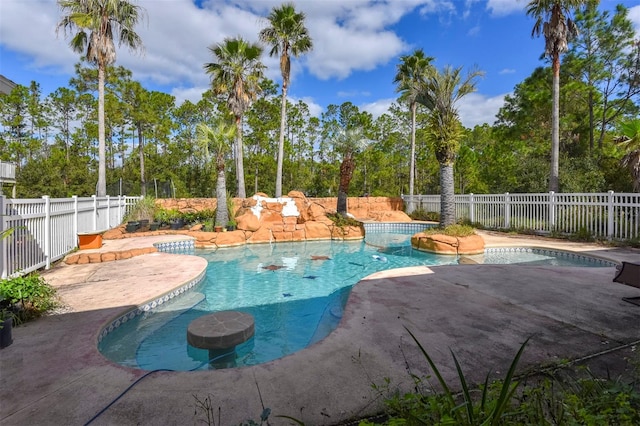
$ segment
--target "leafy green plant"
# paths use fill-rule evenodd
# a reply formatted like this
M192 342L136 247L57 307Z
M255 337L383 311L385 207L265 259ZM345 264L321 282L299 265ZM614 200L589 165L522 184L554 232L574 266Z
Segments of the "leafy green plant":
M471 389L458 360L454 353L450 351L455 365L462 392L454 393L443 377L433 360L412 332L405 327L407 331L420 350L442 388L442 392L429 395L424 395L420 393L410 393L387 400L387 404L392 412L391 417L386 424L390 425L411 424L492 425L503 424L506 417L514 414L509 410L519 382L514 379L517 365L529 339L523 343L513 360L504 379L500 381L490 382L490 372L486 377L484 383L479 389L479 398L472 395L476 390Z
M429 221L440 222L440 212L433 212L427 211L422 208L418 208L408 215L414 220L425 221Z
M204 222L203 230L206 232L213 232L215 223L215 219L214 218L210 218L205 221Z
M513 418L514 423L523 424L593 425L635 425L640 424L640 394L633 384L625 383L620 379L601 379L594 376L589 369L581 368L569 375L555 373L532 386L525 387L521 393L518 414Z
M159 209L159 207L157 206L154 198L147 196L139 200L135 204L125 217L125 221L154 220L155 216Z
M48 284L41 276L36 273L32 274L0 280L0 300L2 300L3 310L13 312L22 322L39 316L57 306L57 302L55 298L55 289Z
M349 217L346 217L338 213L333 213L335 214L327 214L327 217L334 222L334 225L342 227L345 226L360 226L361 222Z

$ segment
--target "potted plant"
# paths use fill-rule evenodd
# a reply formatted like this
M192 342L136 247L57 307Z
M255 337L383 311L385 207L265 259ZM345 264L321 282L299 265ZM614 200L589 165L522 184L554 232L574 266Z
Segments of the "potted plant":
M167 220L170 225L171 230L177 230L183 227L184 225L184 220L182 215L179 210L175 209L170 209L172 210L167 211Z
M132 233L137 231L140 227L140 222L136 221L128 221L125 229L127 233Z
M13 311L7 308L2 308L0 311L0 349L7 347L13 343L12 334L12 329L15 321L17 325L17 318Z
M0 350L5 348L13 343L13 324L18 325L19 321L18 317L11 309L7 308L2 308L0 311Z
M226 229L229 231L235 231L237 227L237 223L236 223L235 219L230 219L228 223L227 224Z
M163 208L159 208L154 215L154 223L158 223L160 227L161 226L167 224L168 224L170 217L169 211Z

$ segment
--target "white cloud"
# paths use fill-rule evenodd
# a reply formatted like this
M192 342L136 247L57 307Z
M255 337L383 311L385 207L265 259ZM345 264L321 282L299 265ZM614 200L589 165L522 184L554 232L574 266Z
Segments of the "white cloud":
M501 75L509 74L513 74L517 71L514 69L507 68L500 70L498 74Z
M640 36L640 5L629 8L629 13L628 17L633 23L636 33L637 36Z
M467 34L470 36L476 36L480 33L481 29L481 28L478 24L467 31Z
M170 94L175 97L175 105L179 106L185 101L187 100L195 104L199 102L202 98L203 93L204 93L210 88L207 86L201 86L197 87L189 87L191 88L177 87L173 88Z
M471 93L461 99L458 107L461 120L463 125L468 128L472 128L477 125L481 125L485 123L492 125L495 121L497 113L504 103L505 94L492 97L487 97L478 93Z
M491 125L495 122L497 113L504 103L505 94L493 97L487 97L478 93L472 93L459 100L458 108L461 122L465 127L470 128L487 123ZM377 118L388 111L391 105L398 100L394 98L388 98L384 99L380 99L374 102L363 104L359 108L372 114L373 118Z
M526 5L526 0L487 0L487 10L490 10L493 16L505 16L515 12L523 11Z
M366 96L371 96L371 92L367 91L361 91L354 90L350 91L341 91L337 92L337 96L341 98L351 98L359 96L363 96L368 97Z
M398 100L394 98L387 98L385 99L380 99L376 101L369 103L364 104L359 107L361 110L369 112L375 118L377 118L383 114L388 112L389 109L392 104Z
M310 97L301 97L303 98L299 98L299 101L300 100L307 104L311 116L319 118L324 110L324 108L314 101L314 99ZM298 99L294 98L292 96L291 101L292 102L297 102Z

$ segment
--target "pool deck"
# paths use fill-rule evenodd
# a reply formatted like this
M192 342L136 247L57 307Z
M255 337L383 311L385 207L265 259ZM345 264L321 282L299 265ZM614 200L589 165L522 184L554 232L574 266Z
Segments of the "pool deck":
M13 329L14 344L0 351L0 425L71 425L91 423L97 425L172 425L195 424L207 417L202 411L196 412L196 399L210 398L216 416L220 406L221 425L236 424L249 419L258 421L264 407L272 409L271 425L293 424L277 415L293 416L309 425L332 425L380 412L384 396L371 387L389 382L390 389L411 390L413 383L408 371L419 376L430 374L427 365L404 327L412 331L439 367L445 379L457 386L457 376L449 350L453 350L470 380L481 381L490 370L500 379L525 339L531 338L520 363L520 371L535 365L592 357L603 368L619 371L623 357L634 356L635 343L640 342L640 307L621 300L626 296L640 296L640 289L612 282L616 270L612 267L591 268L512 265L468 265L406 268L375 273L354 286L339 327L325 339L298 353L262 365L235 369L189 372L155 372L147 376L98 416L94 418L146 372L113 364L98 352L95 341L102 326L119 315L195 279L206 267L206 260L193 256L153 253L124 260L82 265L59 265L43 274L47 281L56 287L66 309ZM640 250L482 232L487 246L543 247L575 251L616 261L640 261ZM101 250L149 247L154 243L177 239L169 236L107 241Z

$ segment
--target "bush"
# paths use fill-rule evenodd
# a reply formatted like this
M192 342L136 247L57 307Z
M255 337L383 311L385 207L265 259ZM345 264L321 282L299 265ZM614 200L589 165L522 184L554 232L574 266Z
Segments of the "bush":
M146 220L153 221L155 217L157 212L157 211L161 209L157 206L154 198L147 196L138 201L127 214L125 217L125 221L135 221Z
M350 217L346 217L338 213L335 213L331 214L327 214L327 217L334 222L335 225L340 227L347 226L360 226L361 222Z
M420 208L413 211L409 216L414 220L440 222L440 216L439 212L428 212L421 208Z
M0 280L0 309L4 309L9 310L15 313L21 321L26 321L38 317L57 306L57 302L55 298L55 289L48 284L38 273L33 273L28 275Z
M455 225L450 225L444 228L438 227L434 227L426 229L424 233L428 235L439 234L443 234L448 236L459 237L464 237L468 236L475 235L475 229L469 225L453 224Z

